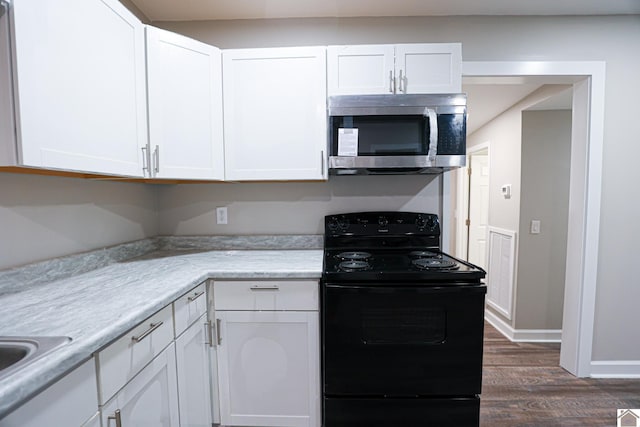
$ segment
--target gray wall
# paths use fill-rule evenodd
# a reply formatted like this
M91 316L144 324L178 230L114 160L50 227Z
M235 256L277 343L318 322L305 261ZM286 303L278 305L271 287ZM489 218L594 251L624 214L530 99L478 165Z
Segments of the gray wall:
M54 257L76 253L157 235L156 195L153 187L139 184L108 182L57 177L0 173L0 270Z
M169 186L159 189L160 233L170 235L219 234L323 234L323 216L335 213L372 210L401 210L440 213L440 178L432 175L411 175L407 176L355 176L331 177L330 182L242 183L208 184ZM227 206L229 223L225 225L216 225L216 207Z
M571 133L571 111L523 111L522 116L522 149L520 219L518 247L519 252L517 292L515 302L515 315L514 328L519 329L561 329L563 312L568 212ZM541 234L530 234L530 223L533 218L541 221Z
M539 60L562 61L607 61L604 137L601 224L597 287L593 360L640 360L640 347L634 338L637 334L630 325L640 324L640 313L635 306L640 299L640 287L634 273L630 272L629 265L635 265L640 254L636 240L640 233L640 224L636 219L640 199L630 196L632 192L619 190L629 188L629 183L640 182L640 170L635 164L640 155L640 145L637 140L640 130L637 101L640 97L640 56L636 53L640 42L640 16L573 17L505 17L359 18L345 19L261 20L202 22L165 22L158 25L224 48L365 43L440 42L462 42L464 61L526 61Z

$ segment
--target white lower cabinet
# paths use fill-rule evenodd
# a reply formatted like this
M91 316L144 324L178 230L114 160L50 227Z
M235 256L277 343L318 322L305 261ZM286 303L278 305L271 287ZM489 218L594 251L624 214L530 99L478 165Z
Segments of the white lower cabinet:
M315 294L309 297L315 302L315 309L310 311L308 301L298 301L277 311L242 310L246 304L240 299L235 300L240 310L216 310L215 315L217 326L217 354L221 425L237 426L304 427L320 427L319 342L319 314L317 308L317 282L307 282L315 288ZM287 287L284 282L264 282L264 286L259 286L254 282L238 282L235 286L246 289L246 301L255 301L256 296L276 300L297 301L286 298ZM227 307L234 306L224 301L224 291L218 300L217 288L214 282L214 305Z
M81 427L100 427L102 426L100 412L98 411L88 421L84 423Z
M180 426L185 427L211 427L212 423L210 371L209 362L208 325L206 312L181 335L176 340L177 381L180 412Z
M178 400L177 393L175 347L173 343L165 349L143 369L112 398L102 409L102 427L168 427L179 426L178 413Z
M90 424L94 419L98 406L95 366L94 360L90 359L10 414L0 421L0 427L32 427L53 426L78 427L83 426L100 427L98 418L98 424Z

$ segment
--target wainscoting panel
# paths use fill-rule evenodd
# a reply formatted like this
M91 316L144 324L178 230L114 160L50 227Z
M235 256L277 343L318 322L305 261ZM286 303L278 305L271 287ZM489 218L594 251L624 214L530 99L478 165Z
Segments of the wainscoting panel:
M488 235L489 249L487 279L487 303L508 319L512 320L513 297L515 282L516 248L516 232L489 226L489 237Z

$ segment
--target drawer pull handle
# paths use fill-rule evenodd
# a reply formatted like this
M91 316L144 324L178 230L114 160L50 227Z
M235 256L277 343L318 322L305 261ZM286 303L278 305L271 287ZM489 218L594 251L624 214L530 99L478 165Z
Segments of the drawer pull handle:
M279 286L275 285L277 286L254 286L250 287L250 290L253 291L279 291Z
M199 291L201 292L196 292L191 296L188 297L188 301L191 302L195 301L197 298L204 294L204 291Z
M150 323L149 329L148 329L140 335L138 336L133 336L131 340L137 343L139 343L140 342L158 328L163 324L163 322L160 322L156 323Z
M115 423L116 427L122 427L121 415L121 411L119 409L115 411L114 415L108 416L107 421L108 419L108 423L111 420L115 420Z
M212 328L211 321L209 320L203 324L204 328L205 338L205 340L204 344L210 347L213 347L213 343Z

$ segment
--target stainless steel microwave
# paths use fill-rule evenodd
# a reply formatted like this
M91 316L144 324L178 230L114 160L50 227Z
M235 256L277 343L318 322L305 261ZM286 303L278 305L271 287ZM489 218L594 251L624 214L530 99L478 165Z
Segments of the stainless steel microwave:
M379 95L337 96L329 97L328 107L329 121L329 172L336 175L357 174L389 174L438 173L466 165L466 94L417 95Z

